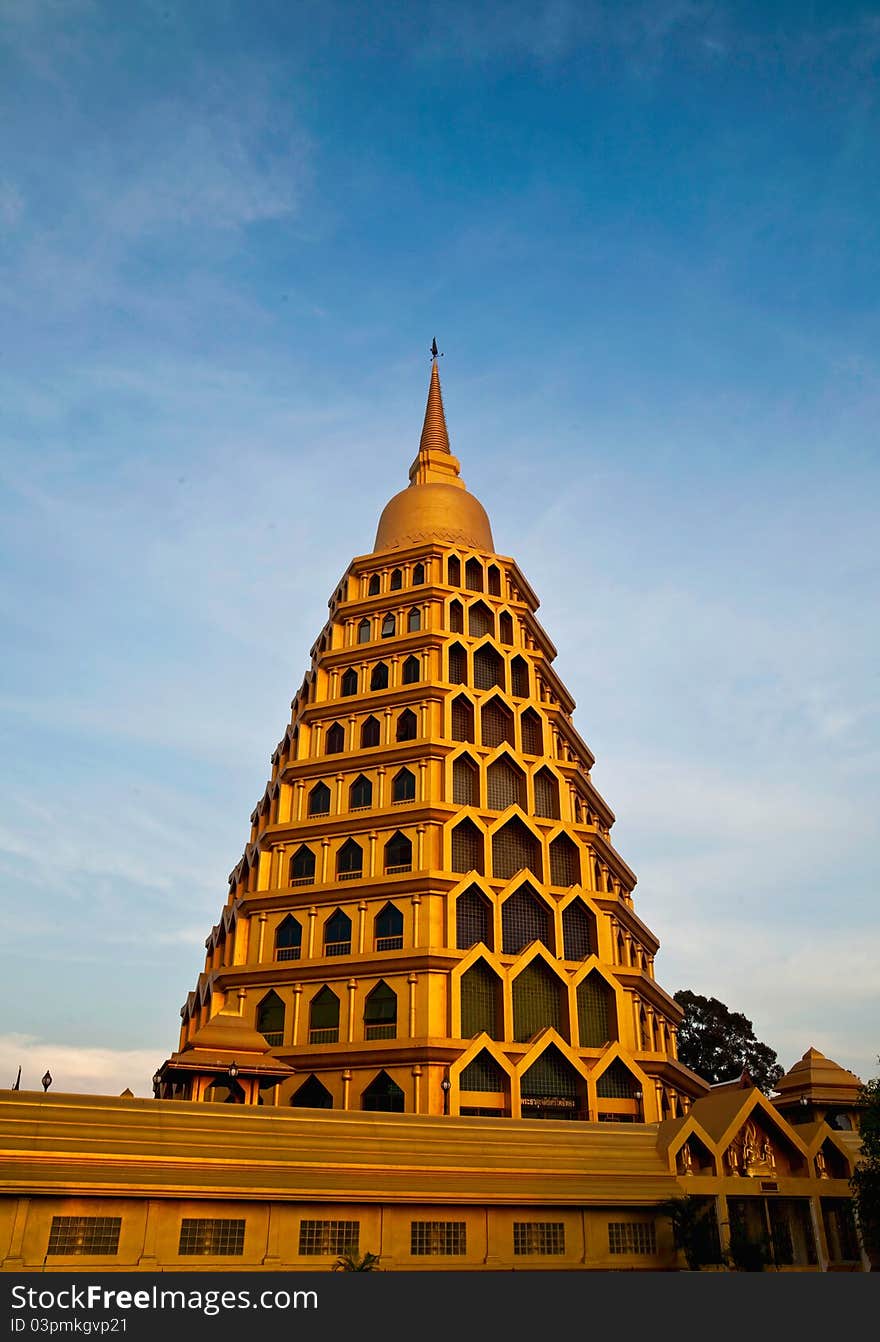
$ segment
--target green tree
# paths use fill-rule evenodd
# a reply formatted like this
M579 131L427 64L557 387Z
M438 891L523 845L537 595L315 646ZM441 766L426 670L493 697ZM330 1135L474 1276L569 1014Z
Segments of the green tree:
M345 1253L338 1258L332 1269L334 1271L379 1271L380 1256L366 1251L361 1257L351 1253Z
M862 1242L874 1268L880 1268L880 1075L864 1084L858 1096L862 1107L859 1124L862 1149L861 1161L852 1175L851 1186L857 1211Z
M667 1199L657 1205L656 1211L670 1219L676 1248L683 1253L689 1269L700 1270L704 1265L721 1263L721 1257L714 1206L711 1202L687 1195Z
M745 1068L755 1084L765 1093L771 1092L783 1074L783 1068L778 1064L776 1052L756 1039L751 1021L742 1013L732 1012L716 998L707 998L686 990L678 990L673 997L684 1009L685 1014L678 1031L678 1054L680 1061L712 1084L737 1078Z

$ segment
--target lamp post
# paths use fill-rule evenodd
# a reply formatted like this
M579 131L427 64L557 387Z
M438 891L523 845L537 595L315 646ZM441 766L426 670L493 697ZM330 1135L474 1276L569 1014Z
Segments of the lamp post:
M449 1095L451 1088L451 1082L447 1073L443 1078L441 1082L441 1089L443 1093L443 1111L444 1115L448 1115L449 1111Z
M158 1070L154 1075L152 1079L154 1098L159 1098L159 1090L162 1078L161 1074Z
M637 1121L643 1121L644 1117L642 1108L643 1092L641 1089L637 1089L633 1092L637 1105Z
M47 1070L41 1079L44 1092L48 1091L53 1079L48 1069Z

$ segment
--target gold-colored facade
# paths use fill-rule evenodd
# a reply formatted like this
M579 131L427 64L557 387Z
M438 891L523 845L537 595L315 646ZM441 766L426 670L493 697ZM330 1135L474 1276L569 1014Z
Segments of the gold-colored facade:
M3 1270L329 1267L344 1249L380 1254L383 1269L464 1268L672 1269L683 1264L659 1202L689 1193L713 1212L720 1264L737 1234L768 1241L779 1270L860 1270L867 1266L854 1226L848 1182L858 1156L858 1079L811 1049L782 1081L777 1105L746 1082L711 1087L677 1060L678 1005L654 978L658 940L634 910L635 876L610 841L615 816L592 782L593 756L573 725L573 700L553 669L555 649L536 618L537 598L514 560L496 553L487 513L465 487L450 449L435 358L424 425L408 486L385 506L372 553L353 559L329 601L329 618L317 640L219 920L207 940L205 966L183 1009L179 1045L154 1076L154 1100L0 1092L0 1266Z

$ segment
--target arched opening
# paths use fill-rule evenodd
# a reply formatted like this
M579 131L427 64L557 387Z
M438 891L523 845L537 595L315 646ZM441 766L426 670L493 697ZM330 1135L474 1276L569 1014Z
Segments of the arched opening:
M245 1104L245 1094L243 1089L237 1081L229 1077L213 1081L207 1088L203 1096L206 1102L241 1104Z
M484 868L484 837L482 833L470 819L466 818L453 829L451 837L452 859L452 870L458 873L466 873L472 870L482 875Z
M349 837L340 848L337 855L337 879L341 881L346 880L351 880L362 877L363 872L363 853L359 844Z
M454 554L448 557L447 565L448 585L458 587L461 585L461 566L459 558Z
M415 786L415 775L408 769L404 768L399 771L392 781L392 802L396 804L415 800L416 791Z
M365 618L359 623L358 630L358 643L362 644L370 641L371 635L371 624L369 618Z
M309 1015L309 1044L338 1043L339 1033L340 1002L334 992L325 984L311 1000Z
M418 607L410 609L407 618L407 627L409 633L418 632L421 628L421 613Z
M403 916L399 909L392 903L387 903L377 915L374 921L375 950L382 951L401 949L403 945Z
M640 1114L639 1093L640 1089L638 1081L620 1059L615 1059L597 1080L596 1087L598 1101L598 1121L634 1122L639 1120Z
M499 618L499 631L501 643L506 646L511 646L514 640L513 633L513 621L511 615L507 612L502 612Z
M404 662L402 670L402 684L411 684L419 682L421 670L419 659L415 656L409 656Z
M543 756L543 733L541 720L537 713L530 709L523 711L521 719L522 741L523 753L538 756Z
M425 581L425 568L422 563L418 563L413 567L412 580L412 585L422 585Z
M348 668L343 674L341 678L341 693L343 697L349 697L357 694L358 688L358 676L357 671L353 668Z
M527 662L520 656L515 656L511 662L511 687L512 693L515 697L524 698L529 698L529 676Z
M565 834L561 834L549 844L551 885L566 888L580 883L580 861L578 847Z
M415 713L409 709L404 709L397 719L396 738L398 742L403 742L416 739L418 731L418 721Z
M324 928L324 956L336 956L347 955L351 953L351 920L341 909L336 909L327 921Z
M484 645L474 653L474 686L479 689L490 689L497 686L504 689L504 662L502 657L495 649L488 645Z
M290 1101L291 1107L306 1108L329 1109L333 1107L331 1093L318 1079L313 1073L306 1080L293 1094Z
M325 749L327 754L331 754L340 753L344 750L345 740L344 728L338 723L333 723L327 732Z
M502 949L504 954L516 955L532 942L537 940L553 953L552 920L550 911L528 884L524 884L507 898L502 905Z
M543 880L543 873L540 843L523 822L517 817L512 817L493 837L493 872L496 879L508 880L524 869L530 870L538 880Z
M461 1037L467 1040L484 1031L491 1039L503 1039L502 982L484 961L478 959L461 977L460 999Z
M397 995L384 981L380 981L366 998L364 1014L364 1035L366 1040L393 1038L397 1036Z
M362 1096L361 1107L365 1111L405 1112L405 1099L403 1090L383 1070L379 1073L365 1090Z
M565 960L578 961L584 960L597 949L593 917L580 899L575 899L563 911L562 917L564 956Z
M412 845L410 840L398 830L385 845L385 874L397 874L412 871Z
M330 790L324 783L320 782L311 789L309 796L308 813L311 816L329 814L330 808Z
M373 691L383 690L387 688L389 683L389 673L388 666L383 662L378 662L372 669L370 681L370 689Z
M467 684L467 654L465 648L459 643L455 643L450 646L448 654L448 675L450 684Z
M474 707L470 700L464 695L460 695L452 702L451 715L451 732L453 740L474 743Z
M559 793L558 780L548 769L542 768L536 775L534 781L535 807L535 815L544 818L558 819L560 814L559 807Z
M289 878L291 886L300 886L313 884L315 879L316 860L314 852L307 845L301 845L291 859L289 869Z
M463 633L464 629L464 622L463 607L460 601L456 599L450 602L449 611L449 627L451 632L456 633Z
M394 637L396 630L396 616L392 613L388 613L383 618L381 626L381 638L387 638Z
M513 714L499 698L495 697L483 706L481 713L481 726L482 742L485 747L493 748L503 743L514 744Z
M265 995L257 1007L256 1020L256 1030L263 1035L269 1045L273 1047L281 1046L283 1042L285 1011L284 1002L274 990Z
M453 802L458 805L467 806L479 806L479 770L475 762L468 755L464 754L455 759L453 763Z
M279 924L276 930L275 941L275 960L280 961L299 960L301 956L302 928L299 922L291 915L287 915Z
M490 609L482 601L478 601L469 606L468 619L468 630L471 637L478 638L488 635L494 636L495 628L494 617Z
M380 744L381 734L380 723L375 717L371 716L364 721L361 730L361 748L368 748L375 747Z
M542 960L536 958L518 974L512 985L512 996L514 1031L514 1039L520 1042L526 1042L544 1028L551 1027L564 1034L563 984Z
M492 933L493 920L491 907L478 887L472 886L459 895L456 904L456 945L458 949L468 950L472 945L482 942L489 950L494 949L494 939Z
M380 576L378 573L374 573L370 578L368 588L368 596L378 595L380 591Z
M521 1078L521 1112L523 1118L538 1119L560 1119L583 1120L587 1118L586 1082L564 1057L556 1046L551 1043Z
M493 564L488 567L488 590L490 595L501 596L501 577L500 572L497 566Z
M369 808L372 804L373 788L372 782L363 775L359 775L351 786L349 794L349 804L350 810L360 810Z
M403 585L403 576L402 572L398 567L392 571L389 586L391 590L400 590Z
M490 810L501 811L514 804L526 810L526 781L524 773L506 756L502 756L491 764L487 770L487 805Z

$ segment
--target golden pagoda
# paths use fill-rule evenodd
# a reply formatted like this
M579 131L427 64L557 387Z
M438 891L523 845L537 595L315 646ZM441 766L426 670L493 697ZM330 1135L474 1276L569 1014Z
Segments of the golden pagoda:
M709 1086L675 1059L680 1008L653 976L658 940L634 910L635 876L610 841L614 815L591 779L594 757L572 723L574 701L552 667L556 651L536 617L538 599L514 560L496 552L487 512L466 488L450 446L435 354L420 444L405 487L381 514L373 551L352 561L329 601L329 619L312 647L310 668L293 702L290 723L272 758L272 775L251 818L249 842L231 877L227 905L208 939L204 972L184 1008L179 1050L160 1070L157 1089L162 1096L340 1109L640 1122L677 1116ZM217 1017L243 1017L253 1032L249 1048L235 1047L236 1077L228 1077L229 1051L201 1067L206 1031L216 1031Z

